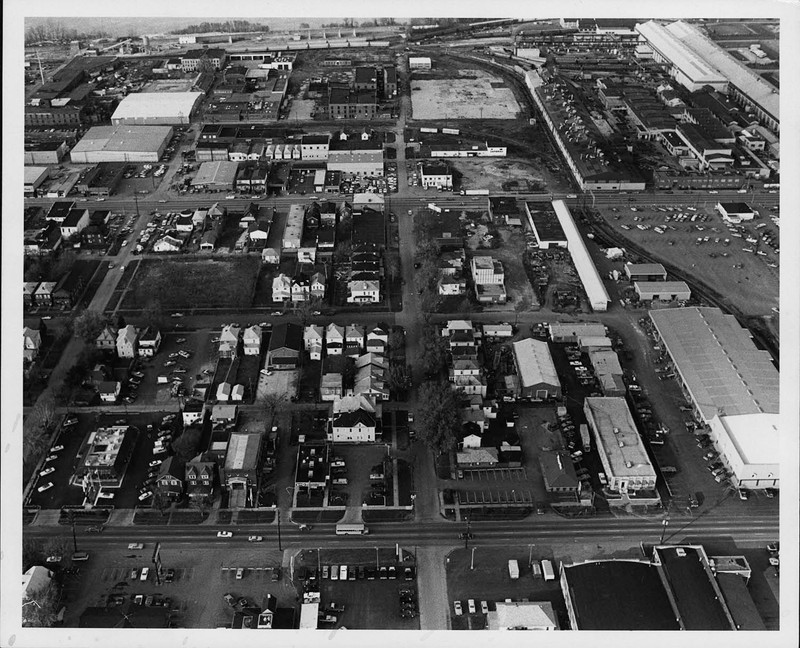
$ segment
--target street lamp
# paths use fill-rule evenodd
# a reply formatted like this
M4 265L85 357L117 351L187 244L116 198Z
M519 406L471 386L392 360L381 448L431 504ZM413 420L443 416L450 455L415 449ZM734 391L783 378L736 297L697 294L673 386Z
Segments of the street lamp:
M662 529L659 544L663 544L664 539L669 520L665 518L661 521L662 525Z
M470 569L473 570L474 570L474 556L476 547L474 545L471 552L471 558Z

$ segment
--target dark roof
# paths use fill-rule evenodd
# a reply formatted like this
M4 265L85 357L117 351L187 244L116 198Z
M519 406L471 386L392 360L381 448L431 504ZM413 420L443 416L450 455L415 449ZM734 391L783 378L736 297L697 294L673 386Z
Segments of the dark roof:
M219 48L204 48L202 49L198 49L187 51L187 53L182 56L182 59L199 59L204 57L213 58L223 58L226 54L226 50Z
M719 573L715 576L735 622L737 630L766 630L766 627L747 588L747 582L741 575L730 573Z
M532 218L536 233L541 241L566 241L566 236L560 223L552 207L549 203L536 203L528 202L527 206Z
M184 466L175 456L171 456L159 466L159 471L158 480L165 476L169 476L182 481L184 479L185 471Z
M47 215L48 218L53 219L65 219L76 203L72 201L58 201L53 203Z
M568 594L572 601L578 630L679 630L680 628L656 567L648 563L623 560L591 562L565 567Z
M724 603L720 601L713 585L713 577L701 560L701 554L696 548L684 546L685 556L677 555L678 547L663 547L656 550L661 561L666 583L670 590L682 622L687 630L733 630Z
M290 323L282 323L274 326L269 345L269 351L273 352L279 349L288 348L299 352L302 347L302 329L299 325ZM295 361L296 357L291 359Z
M355 68L355 83L365 83L376 82L377 78L377 70L373 67L369 67L364 66Z
M344 412L337 415L333 420L333 425L337 427L352 427L360 423L369 427L374 427L376 424L375 416L373 414L362 409L360 409L353 412Z
M493 215L506 215L504 214L514 215L519 214L520 210L515 198L501 196L497 197L490 197L489 202Z
M729 214L748 213L752 213L752 208L747 204L743 202L724 202L719 204L724 211Z
M330 135L318 135L311 134L309 135L303 135L302 140L301 140L303 144L327 144L330 139Z

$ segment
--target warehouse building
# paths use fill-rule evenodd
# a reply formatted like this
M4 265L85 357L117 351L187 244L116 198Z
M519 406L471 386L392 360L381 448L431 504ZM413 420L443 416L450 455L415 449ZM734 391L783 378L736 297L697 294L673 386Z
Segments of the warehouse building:
M123 162L128 163L159 162L173 134L172 126L138 126L117 125L113 126L93 126L69 153L72 163L89 164L104 162Z
M332 141L328 156L327 171L335 171L357 177L382 176L384 172L383 150L379 144L373 144L368 148L359 146L358 148L348 146L335 149Z
M645 449L625 399L620 397L587 397L584 401L584 411L589 427L595 438L596 447L608 480L608 489L619 493L622 497L618 499L608 497L609 505L625 505L634 499L642 503L657 502L659 498L655 490L656 474Z
M580 322L570 323L552 322L548 326L550 337L553 342L573 344L578 343L581 338L597 338L606 337L606 327L602 323L592 322Z
M690 299L691 295L691 291L688 285L682 281L660 281L638 282L634 282L634 288L640 300L645 301L659 300L660 301L686 301Z
M290 208L282 238L282 250L297 253L301 245L304 227L305 211L303 205L297 204L292 204Z
M610 299L601 278L576 225L569 209L563 200L552 201L553 208L564 231L567 239L567 246L571 253L572 259L586 293L590 306L596 311L606 311Z
M748 330L741 327L732 315L727 315L717 308L694 307L651 311L650 315L657 337L663 344L671 360L677 380L684 394L692 404L697 420L708 426L709 435L723 462L732 474L732 481L736 487L754 489L779 488L779 470L781 457L779 419L780 376L768 352L756 347Z
M221 161L212 161L210 162L203 162L200 166L196 175L192 181L192 186L200 187L214 191L228 191L234 189L239 162Z
M654 263L643 263L639 264L631 263L626 263L624 268L625 274L628 280L634 282L662 281L666 281L667 277L667 272L662 264Z
M202 101L203 92L158 92L156 93L136 93L128 95L120 102L111 118L112 125L171 125L188 124Z
M408 61L409 63L409 67L411 70L422 69L431 69L432 65L430 57L409 57Z
M36 195L40 187L49 177L49 167L40 167L26 166L24 169L24 191L25 195Z
M561 385L547 342L528 338L513 343L514 360L519 381L519 391L517 396L521 398L538 400L557 399L561 398Z
M528 222L536 240L537 245L539 249L548 249L552 247L568 248L567 239L563 229L551 205L547 203L535 203L526 201L524 204Z
M718 202L715 207L716 211L721 215L724 221L734 224L738 224L744 221L750 221L754 219L755 215L754 209L744 202Z
M40 142L32 141L25 141L25 147L24 164L29 165L42 165L47 166L60 164L65 157L69 149L65 139L58 141L44 141Z

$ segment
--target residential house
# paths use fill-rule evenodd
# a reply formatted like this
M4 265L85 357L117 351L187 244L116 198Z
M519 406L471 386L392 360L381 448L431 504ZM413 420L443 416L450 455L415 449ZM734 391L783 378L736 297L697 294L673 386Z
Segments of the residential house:
M386 377L388 373L388 362L384 356L373 353L367 353L357 358L355 378L353 392L355 396L368 396L375 400L388 400L390 394Z
M103 381L98 383L96 387L101 400L103 402L113 403L117 401L119 397L121 389L121 383L118 381L109 380L111 381Z
M351 324L346 326L345 333L345 350L347 355L351 355L355 352L356 355L363 353L365 337L365 327L358 324Z
M312 299L324 299L326 287L326 276L321 272L316 272L311 276L310 283L310 295Z
M474 433L471 433L464 436L462 440L462 450L477 449L481 447L482 437L478 434Z
M291 299L292 295L292 279L283 273L281 273L273 278L272 287L272 300L275 302L283 302Z
M216 463L203 453L201 453L185 464L185 481L187 494L190 501L203 500L210 502L213 498L214 486L214 475L216 467Z
M182 497L184 488L185 466L174 456L170 456L160 465L158 477L156 478L155 491L158 495L169 501L177 501Z
M147 327L138 340L138 355L141 357L152 357L157 353L162 341L162 337L159 330L154 327Z
M456 296L466 294L466 279L459 274L455 273L451 274L447 273L442 273L437 283L438 294L442 296Z
M32 362L38 357L42 342L41 333L37 330L25 327L23 329L23 355L25 361Z
M258 203L251 202L239 220L239 228L247 230L252 225L256 223L260 210Z
M193 232L194 228L193 212L184 212L177 216L174 227L178 232L187 233Z
M329 439L334 442L374 442L376 438L377 423L375 415L360 408L359 410L351 412L342 412L335 415L331 423Z
M101 331L95 340L95 348L102 350L111 350L115 349L118 335L118 329L115 328L108 324L101 329Z
M192 223L194 228L201 232L205 229L206 224L208 220L208 210L200 208L197 208L192 215Z
M212 252L216 249L217 242L219 235L219 225L215 222L210 229L202 234L200 245L199 247L201 251Z
M348 292L347 303L376 303L380 302L380 281L376 279L374 280L352 280L348 282Z
M61 234L62 238L67 239L81 233L83 229L89 225L90 219L89 210L76 208L70 210L60 226Z
M324 328L321 326L312 324L305 327L303 339L304 341L304 349L309 353L311 360L320 360L321 358L324 338Z
M325 342L326 340L326 353L329 355L339 355L343 354L345 345L345 328L334 323L330 323L326 329Z
M171 253L180 251L183 245L183 241L175 237L169 235L165 235L153 244L153 252L158 253Z
M267 357L268 368L281 370L286 369L296 369L299 363L302 346L303 332L301 326L291 323L281 323L274 326L270 341Z
M43 281L38 286L35 291L33 300L38 307L43 308L49 308L53 306L52 295L56 286L56 282Z
M216 399L221 402L226 402L230 400L232 391L232 386L230 382L224 381L219 384L217 390Z
M466 448L461 451L456 453L457 464L459 468L491 468L496 467L499 461L498 456L498 452L496 448Z
M254 251L260 251L265 248L271 227L272 221L271 217L262 214L255 222L248 225L247 230L249 237L250 249Z
M310 296L310 281L308 277L302 273L297 275L292 279L291 288L291 298L292 302L301 302L308 301Z
M256 325L252 325L244 330L243 337L244 355L259 355L262 341L262 330L260 326Z
M25 309L27 309L35 305L35 292L40 282L33 281L35 282L25 282L23 285L23 305Z
M372 328L367 332L366 347L366 351L369 352L381 354L386 354L388 350L389 331L387 326L383 324L378 324Z
M240 384L235 384L232 388L230 396L231 401L239 402L243 401L244 397L245 391L244 385Z
M219 344L219 349L218 353L221 358L230 358L238 356L238 347L241 329L237 324L228 324L223 327L220 335Z
M137 356L138 340L138 334L136 328L132 325L128 325L118 330L116 345L118 358L133 358Z
M297 253L297 259L299 264L310 264L312 265L316 263L317 249L317 241L316 236L304 239Z
M202 422L204 411L204 402L193 398L186 401L183 406L182 415L182 420L184 427L190 426L198 422Z
M264 248L261 254L262 258L262 262L266 264L277 265L280 263L280 252L273 248Z
M351 360L341 355L329 355L322 361L322 366L320 386L320 397L322 401L330 402L339 399L345 395L344 380L347 365Z

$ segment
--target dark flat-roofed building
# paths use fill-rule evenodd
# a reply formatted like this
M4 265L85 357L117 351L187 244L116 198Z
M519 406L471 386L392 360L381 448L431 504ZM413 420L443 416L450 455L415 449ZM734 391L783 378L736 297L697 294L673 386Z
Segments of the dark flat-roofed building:
M525 202L525 209L539 249L548 249L551 247L558 247L567 248L568 246L566 235L550 203L543 203Z

